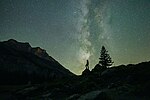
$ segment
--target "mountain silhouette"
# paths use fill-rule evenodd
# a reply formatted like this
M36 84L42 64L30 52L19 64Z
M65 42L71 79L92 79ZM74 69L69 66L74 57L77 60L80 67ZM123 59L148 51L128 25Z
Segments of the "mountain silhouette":
M2 42L0 42L0 81L1 79L0 84L26 84L29 82L33 83L37 83L49 80L57 79L62 78L74 76L75 75L65 68L58 62L50 56L47 54L46 50L42 49L39 47L32 48L29 43L25 43L19 42L13 39L10 39L10 40Z

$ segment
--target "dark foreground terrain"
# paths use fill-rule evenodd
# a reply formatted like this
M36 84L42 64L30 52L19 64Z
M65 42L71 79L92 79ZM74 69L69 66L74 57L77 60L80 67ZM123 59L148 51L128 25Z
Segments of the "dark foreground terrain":
M0 51L1 55L0 60L0 100L150 100L150 62L145 62L134 65L133 64L127 65L123 65L115 67L108 68L102 71L98 72L93 70L89 72L86 68L81 76L76 76L66 69L55 60L51 57L47 55L46 51L36 48L31 48L29 44L25 44L20 44L21 46L25 46L24 49L20 49L17 42L13 40L8 41L0 43ZM25 48L29 47L29 49ZM15 43L15 48L14 46Z

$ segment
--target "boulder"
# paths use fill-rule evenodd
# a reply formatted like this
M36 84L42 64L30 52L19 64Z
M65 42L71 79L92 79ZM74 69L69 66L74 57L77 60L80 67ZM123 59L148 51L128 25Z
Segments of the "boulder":
M96 91L92 91L85 94L79 97L81 98L77 99L78 100L109 100L109 99L106 93L98 90Z

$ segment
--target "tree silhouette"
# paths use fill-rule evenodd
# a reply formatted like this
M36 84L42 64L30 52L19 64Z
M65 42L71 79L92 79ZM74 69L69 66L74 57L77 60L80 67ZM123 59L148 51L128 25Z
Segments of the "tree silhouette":
M108 53L108 52L103 45L100 53L100 58L98 59L100 59L99 63L103 68L107 68L113 64L113 63L109 54Z

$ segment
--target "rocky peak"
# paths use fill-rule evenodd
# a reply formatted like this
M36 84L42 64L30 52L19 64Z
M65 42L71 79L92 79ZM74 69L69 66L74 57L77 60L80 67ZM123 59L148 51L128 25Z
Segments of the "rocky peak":
M54 61L54 59L49 56L46 51L46 50L43 49L39 47L35 47L34 49L33 47L31 52L39 57L43 58L47 60Z
M13 44L17 43L17 41L13 39L10 39L7 41L4 42L14 43Z
M82 73L82 76L86 76L90 75L90 70L86 68Z
M13 39L9 39L8 41L1 42L3 43L10 48L12 48L19 51L30 52L31 50L31 45L29 43L25 42L24 43L20 42L17 41Z
M41 58L51 61L56 61L51 57L50 57L46 51L46 50L43 49L39 47L32 48L30 44L27 42L21 43L23 42L19 42L13 39L9 39L8 41L0 42L3 44L8 47L8 48L18 50L16 51L21 51L31 53Z

